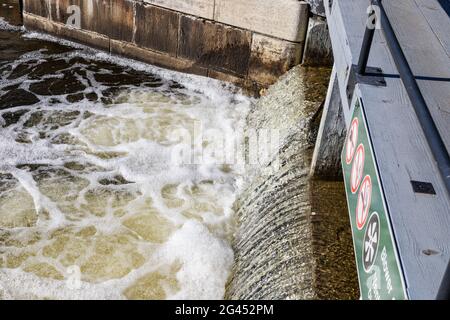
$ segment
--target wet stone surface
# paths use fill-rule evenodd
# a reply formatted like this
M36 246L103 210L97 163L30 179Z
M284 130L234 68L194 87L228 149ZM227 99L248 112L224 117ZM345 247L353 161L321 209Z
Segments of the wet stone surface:
M13 88L1 96L0 97L0 109L5 109L20 106L32 105L37 103L40 101L37 96L26 90Z

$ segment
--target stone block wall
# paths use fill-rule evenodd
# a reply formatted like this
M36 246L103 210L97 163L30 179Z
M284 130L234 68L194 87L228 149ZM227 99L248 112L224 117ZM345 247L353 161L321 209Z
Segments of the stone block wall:
M41 30L103 49L112 53L126 56L160 66L186 72L198 74L236 83L243 86L256 88L269 85L293 66L301 62L308 25L309 6L307 2L294 0L106 0L24 0L24 23L27 28ZM80 9L80 27L67 24L70 19L73 23L73 5Z

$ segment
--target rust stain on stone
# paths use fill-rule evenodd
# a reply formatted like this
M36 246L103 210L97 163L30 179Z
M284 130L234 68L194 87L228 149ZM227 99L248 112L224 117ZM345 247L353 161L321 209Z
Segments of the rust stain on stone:
M49 18L49 12L48 1L46 0L35 0L31 1L27 0L24 5L24 11L30 13L47 18Z
M205 20L182 16L180 24L180 33L179 56L193 60L202 65L229 71L236 73L236 74L246 76L248 72L248 65L250 57L251 39L251 32L222 25Z
M138 46L148 48L167 53L175 57L177 53L178 32L179 24L179 14L175 12L152 6L141 4L136 4L136 37L135 41Z
M249 64L249 74L250 78L264 85L270 85L276 82L278 78L300 62L301 52L303 45L299 43L292 43L290 42L277 40L262 36L255 36L253 40L252 52Z
M109 26L110 30L109 36L113 39L126 41L131 43L133 36L135 22L134 15L135 17L134 3L130 1L118 1L110 0L111 10L111 22Z

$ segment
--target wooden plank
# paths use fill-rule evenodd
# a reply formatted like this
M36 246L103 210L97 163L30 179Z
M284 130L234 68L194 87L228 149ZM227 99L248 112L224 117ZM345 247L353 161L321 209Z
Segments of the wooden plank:
M399 2L387 2L385 6L387 13L390 17L395 17L391 23L401 44L406 57L413 71L416 76L434 78L437 80L433 81L418 81L420 88L447 147L450 151L450 59L445 49L433 30L415 1L401 1ZM450 30L450 19L440 6L436 0L428 0L428 5L434 4L436 9L435 20L443 26L447 25ZM450 39L450 32L445 38Z
M432 29L435 35L439 40L446 51L447 54L450 58L450 37L448 36L450 33L450 19L447 13L443 10L441 10L439 2L435 1L423 0L415 0L425 18ZM448 6L450 6L450 0L449 2Z
M328 19L330 34L334 56L334 62L336 69L338 81L340 85L338 86L342 97L346 97L346 89L352 61L352 54L350 48L346 43L341 41L341 39L346 39L347 35L342 18L339 5L333 5L330 12L330 7L327 3L326 7L328 16L332 16L334 19ZM350 124L352 112L349 99L341 99L342 106L347 126Z
M376 87L365 85L356 86L361 92L368 120L368 125L389 209L393 227L406 278L409 297L415 299L434 299L450 255L450 200L426 141L401 80L397 77L386 77L387 87ZM400 23L410 25L399 31L398 35L408 59L413 59L413 70L427 76L441 77L446 75L442 68L449 70L449 60L443 61L444 48L437 46L438 38L433 33L423 16L419 17L420 10L408 1L385 2L388 13L393 21L394 29L398 30ZM350 51L350 56L346 62L349 65L357 63L366 19L367 3L348 0L334 0L328 19L335 26L329 28L332 35L333 49L346 46ZM441 81L420 81L420 85L435 115L439 114L444 117L438 122L444 138L449 140L448 128L443 128L443 123L450 123L442 112L449 100L443 90L448 87ZM382 35L377 31L369 60L369 65L380 67L388 74L398 74L386 44ZM411 180L415 180L431 182L436 190L435 196L414 193L411 186ZM434 59L430 59L435 53L439 55L440 67L432 66ZM339 76L339 85L345 88L347 83ZM441 95L446 99L446 103L439 97L431 97L435 94ZM433 49L431 53L423 48L428 45ZM333 36L336 28L341 30ZM340 94L344 101L347 96ZM423 61L416 60L419 55ZM414 42L405 43L409 39ZM417 50L420 54L415 56Z
M307 3L303 1L291 0L280 0L276 1L270 0L216 0L215 16L215 20L227 24L290 41L297 42L302 42L305 40L308 23L308 15L309 11Z

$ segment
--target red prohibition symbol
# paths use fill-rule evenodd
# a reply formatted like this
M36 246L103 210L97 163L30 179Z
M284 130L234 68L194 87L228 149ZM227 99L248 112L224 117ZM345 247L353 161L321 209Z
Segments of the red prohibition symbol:
M363 176L365 157L365 152L364 145L360 144L356 150L351 171L350 181L351 187L351 191L353 194L357 191Z
M356 209L356 221L358 230L362 230L366 223L369 212L371 206L372 188L372 183L370 175L366 175L361 185L358 197Z
M346 164L350 164L353 159L356 149L358 138L358 132L359 122L358 118L354 118L350 126L346 144Z

